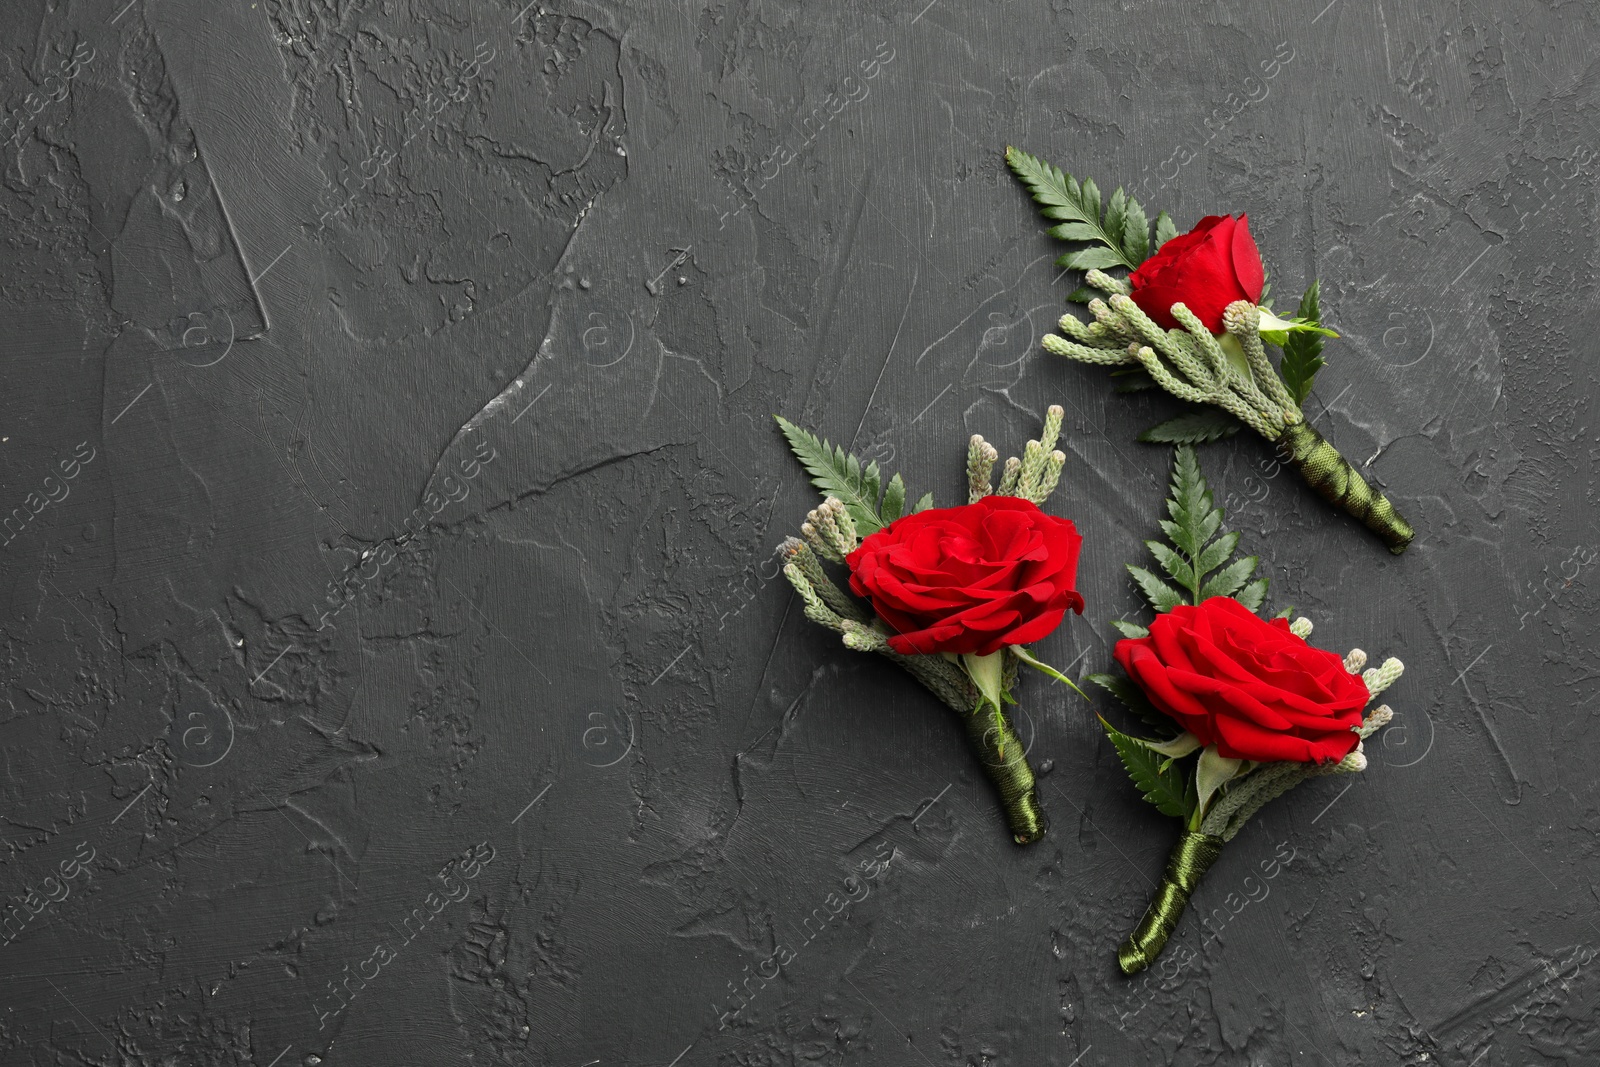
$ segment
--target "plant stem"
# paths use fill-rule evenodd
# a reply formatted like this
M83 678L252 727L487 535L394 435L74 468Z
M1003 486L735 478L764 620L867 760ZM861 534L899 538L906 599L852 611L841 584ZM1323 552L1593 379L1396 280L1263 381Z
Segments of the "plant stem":
M1030 844L1045 835L1048 824L1041 807L1032 770L1026 759L1023 746L1009 719L999 707L983 699L972 712L961 714L969 738L981 761L985 771L997 789L1014 841L1018 844Z
M1222 851L1223 838L1186 829L1172 851L1161 882L1141 922L1119 949L1118 962L1123 973L1130 976L1148 967L1162 951L1200 880Z
M1299 421L1286 426L1276 442L1280 454L1302 474L1306 481L1319 495L1359 520L1382 539L1393 554L1403 553L1415 535L1415 531L1382 493L1373 488L1349 462L1307 422Z

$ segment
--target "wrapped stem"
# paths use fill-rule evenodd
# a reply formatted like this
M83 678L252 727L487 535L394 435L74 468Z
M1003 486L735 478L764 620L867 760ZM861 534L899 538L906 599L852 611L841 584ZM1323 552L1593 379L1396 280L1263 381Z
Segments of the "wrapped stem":
M1185 830L1172 851L1161 882L1141 922L1119 949L1118 962L1123 973L1130 976L1148 967L1163 949L1201 878L1222 852L1223 838L1211 834Z
M1014 841L1018 844L1029 844L1042 837L1049 826L1038 797L1034 775L1024 753L1024 747L1004 711L983 700L975 711L961 714L969 738L981 761L985 771L997 789Z
M1382 539L1393 554L1403 553L1415 535L1415 531L1382 493L1373 488L1349 462L1307 422L1299 421L1287 425L1277 440L1278 449L1287 461L1298 469L1307 482L1319 495L1359 520Z

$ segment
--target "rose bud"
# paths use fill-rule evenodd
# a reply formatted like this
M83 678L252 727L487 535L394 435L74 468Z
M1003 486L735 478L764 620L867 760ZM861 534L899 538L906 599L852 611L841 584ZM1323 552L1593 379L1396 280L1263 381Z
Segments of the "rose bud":
M1236 217L1215 215L1202 218L1190 232L1169 239L1134 271L1128 280L1132 301L1164 330L1181 328L1169 309L1176 303L1184 303L1213 334L1224 334L1223 313L1229 304L1239 300L1259 303L1266 277L1258 248L1249 231L1247 214Z

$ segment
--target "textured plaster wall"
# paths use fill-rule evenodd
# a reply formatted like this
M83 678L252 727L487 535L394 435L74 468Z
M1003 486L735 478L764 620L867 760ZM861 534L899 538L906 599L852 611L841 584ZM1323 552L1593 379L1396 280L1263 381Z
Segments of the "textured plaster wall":
M1596 196L1600 14L1561 0L1148 2L589 3L584 0L8 0L0 14L3 109L0 444L0 651L0 894L23 910L0 945L0 1063L23 1065L604 1065L1583 1064L1600 1058L1596 747ZM1411 670L1387 698L1399 714L1360 780L1310 784L1269 808L1217 863L1158 973L1129 982L1115 973L1114 946L1143 909L1175 828L1136 797L1083 702L1037 678L1024 685L1022 719L1054 829L1037 847L1013 847L956 723L906 678L805 623L770 554L815 499L770 422L781 411L955 501L967 434L1015 451L1053 401L1066 406L1068 467L1054 506L1084 530L1086 612L1039 648L1076 672L1109 664L1107 620L1139 609L1122 569L1152 527L1169 457L1133 434L1172 409L1038 351L1066 291L1049 241L1000 160L1008 142L1137 194L1187 226L1206 211L1248 211L1281 298L1318 276L1337 341L1310 405L1318 426L1399 500L1421 533L1398 560L1239 438L1202 453L1231 520L1326 646L1403 656Z

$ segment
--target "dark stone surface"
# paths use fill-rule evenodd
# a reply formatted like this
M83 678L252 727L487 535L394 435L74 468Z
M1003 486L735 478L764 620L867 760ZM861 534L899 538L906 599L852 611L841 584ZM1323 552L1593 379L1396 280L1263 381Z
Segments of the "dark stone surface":
M0 15L5 106L2 455L5 691L0 708L0 894L41 906L0 951L0 1062L7 1064L509 1065L1588 1063L1596 1062L1596 598L1595 9L1573 2L906 3L534 4L495 0L10 0ZM1241 910L1211 941L1187 921L1169 951L1178 973L1127 982L1114 973L1116 943L1140 914L1176 829L1136 797L1082 701L1036 678L1020 694L1055 828L1037 847L1013 847L955 722L906 678L805 623L770 554L815 499L769 419L782 411L954 501L968 433L1015 452L1052 401L1066 405L1068 469L1053 506L1084 529L1086 613L1040 647L1077 670L1109 663L1107 620L1138 608L1122 569L1152 527L1168 457L1132 437L1170 407L1038 351L1066 290L1036 218L1001 163L1008 142L1138 194L1186 226L1210 210L1248 211L1281 297L1318 275L1338 340L1310 405L1322 430L1388 488L1420 531L1399 560L1288 477L1266 477L1268 448L1250 437L1208 447L1202 459L1285 603L1312 616L1324 646L1402 656L1411 670L1387 698L1399 715L1359 780L1314 782L1268 808L1215 865L1195 906ZM1260 900L1239 904L1260 864L1293 849Z

